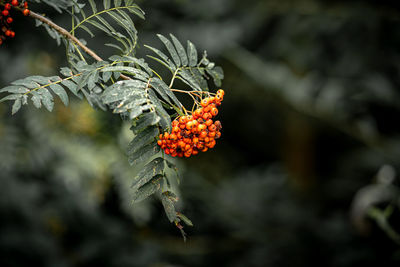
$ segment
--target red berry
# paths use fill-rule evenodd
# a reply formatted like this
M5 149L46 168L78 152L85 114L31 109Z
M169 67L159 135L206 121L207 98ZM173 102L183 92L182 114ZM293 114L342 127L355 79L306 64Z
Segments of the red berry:
M18 0L12 0L11 3L13 6L18 6L19 4Z
M9 15L9 11L5 9L5 10L2 11L2 15L6 17L7 16Z
M11 36L11 31L10 30L6 30L5 35L7 36Z
M11 38L14 38L15 36L15 32L13 30L11 33Z
M7 18L7 23L10 24L13 22L13 19L10 17Z
M23 11L23 15L26 16L28 16L30 13L29 9L24 9Z
M11 5L8 3L4 5L4 7L6 10L10 10L11 9Z

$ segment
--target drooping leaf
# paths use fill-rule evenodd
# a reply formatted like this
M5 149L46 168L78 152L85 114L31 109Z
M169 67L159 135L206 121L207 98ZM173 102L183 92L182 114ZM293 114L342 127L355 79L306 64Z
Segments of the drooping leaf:
M170 222L174 222L178 219L176 210L175 209L173 202L168 196L167 192L161 193L161 198L162 204L164 208L166 214Z
M135 177L131 187L134 189L138 189L139 188L150 181L153 178L158 175L162 175L164 170L165 165L164 164L164 159L160 157L154 159L145 165L144 167Z
M128 146L128 155L134 154L137 150L153 141L155 137L159 134L157 127L151 126L153 127L148 127L135 136Z
M153 142L149 144L143 147L142 147L135 152L129 155L128 156L128 161L130 165L136 165L142 163L146 161L151 157L155 155L160 152L160 148L157 144L156 142Z
M157 175L148 182L139 188L134 192L133 198L133 202L139 202L144 200L155 193L160 190L161 186L161 182L163 175L159 174L161 175Z
M145 129L150 126L155 125L160 121L160 117L155 114L157 113L153 112L143 113L136 121L133 122L135 123L131 128L132 131L136 134L144 129Z

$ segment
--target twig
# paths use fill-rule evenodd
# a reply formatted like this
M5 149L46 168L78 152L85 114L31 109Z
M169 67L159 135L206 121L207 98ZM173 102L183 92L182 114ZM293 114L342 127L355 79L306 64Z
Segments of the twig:
M68 39L76 44L89 55L93 58L98 61L103 61L103 59L99 56L92 50L86 46L81 42L75 36L71 34L65 29L56 24L47 18L32 11L31 10L29 16L38 20L46 24ZM120 78L126 80L131 80L131 78L122 74L121 73Z

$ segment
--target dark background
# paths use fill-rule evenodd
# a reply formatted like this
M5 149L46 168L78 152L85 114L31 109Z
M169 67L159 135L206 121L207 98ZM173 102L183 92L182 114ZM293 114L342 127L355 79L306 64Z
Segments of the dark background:
M185 244L179 232L168 220L160 203L155 198L132 206L130 184L137 170L127 164L124 148L131 137L129 125L107 112L93 110L87 103L75 99L67 109L59 102L53 112L26 107L12 117L9 103L0 103L0 266L297 266L400 266L400 198L398 177L400 149L399 121L400 109L400 11L397 1L237 0L153 0L137 2L146 12L146 21L135 20L139 35L139 57L148 53L143 43L162 48L154 33L173 33L182 41L189 39L201 50L207 50L210 58L223 67L226 76L223 85L226 95L218 116L223 125L223 135L213 150L191 158L177 161L181 177L179 209L194 222L194 227L185 227L189 239ZM66 65L64 48L51 39L43 28L36 28L30 18L16 15L13 27L17 36L0 47L0 88L28 75L56 75L59 68ZM31 9L47 15L68 29L70 21L69 15L61 15L49 7L31 4ZM82 32L91 47L104 57L112 53L104 48L101 33L95 41Z

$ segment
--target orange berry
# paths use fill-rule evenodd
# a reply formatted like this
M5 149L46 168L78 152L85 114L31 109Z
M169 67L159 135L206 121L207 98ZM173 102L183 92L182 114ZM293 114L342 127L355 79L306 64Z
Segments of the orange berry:
M204 143L199 143L197 146L198 149L201 150L204 148Z
M26 16L28 16L30 14L30 10L28 9L24 9L23 11L23 15Z
M207 137L208 133L205 131L203 131L201 132L199 137L204 139L205 138Z
M212 117L210 113L204 113L203 117L201 117L205 120L207 120L211 118Z
M217 130L218 130L222 129L222 125L220 121L218 120L214 122L214 124L217 128Z
M219 139L221 136L221 132L217 131L216 134L215 139Z
M192 121L190 121L186 123L186 129L191 130L193 127L194 126Z
M202 117L204 113L203 109L201 108L196 110L195 111L194 113L196 117Z
M211 115L215 117L218 113L218 109L214 107L213 109L212 107L210 114L211 112Z
M214 131L212 131L208 133L208 136L211 138L215 138L216 134L216 132Z
M206 107L209 103L209 102L208 98L206 98L201 101L201 106Z
M174 140L178 139L177 138L176 134L170 134L169 139L174 141Z
M219 94L223 96L224 96L225 93L223 89L219 89L217 92L217 94Z
M213 141L210 141L207 145L208 148L212 148L216 145L216 141L215 140L211 140Z
M214 122L210 119L208 119L205 123L206 126L208 127L212 125L213 123Z
M162 140L158 140L157 143L160 147L162 144Z
M214 124L212 124L208 127L209 131L214 132L218 129L217 128Z
M199 124L197 128L198 132L201 132L207 128L207 126L203 124Z
M179 118L179 123L181 124L185 124L186 122L186 118L187 120L186 116L183 116Z

